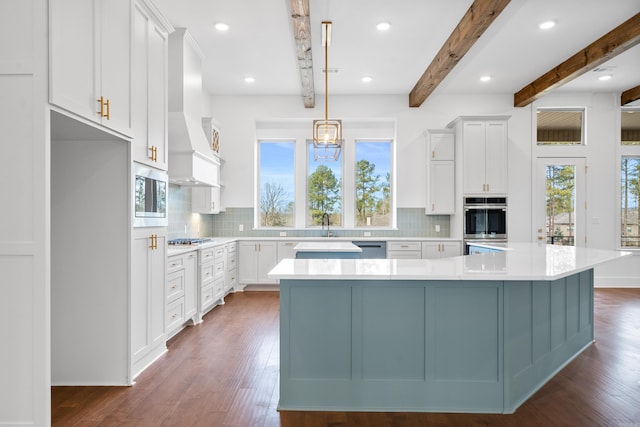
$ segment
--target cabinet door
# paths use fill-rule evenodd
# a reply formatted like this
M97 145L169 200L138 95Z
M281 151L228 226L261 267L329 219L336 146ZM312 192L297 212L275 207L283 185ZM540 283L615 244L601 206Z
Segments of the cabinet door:
M430 152L428 158L433 161L439 161L443 160L452 161L454 160L454 134L451 132L444 132L440 133L436 132L429 132L429 146Z
M428 214L455 214L455 173L453 161L431 161L429 167L429 196L427 210Z
M165 337L165 302L166 258L166 229L139 229L134 231L132 246L131 325L132 357L134 364L158 346L164 343ZM151 235L157 235L157 249L151 249Z
M479 194L484 193L486 181L485 180L485 123L481 121L470 121L463 123L463 192L466 194Z
M167 123L167 35L156 24L141 4L136 3L134 10L134 33L133 79L134 83L133 102L133 123L134 133L133 154L135 160L166 171L168 166ZM155 151L155 160L152 158Z
M278 242L277 255L277 262L279 262L283 259L288 258L295 258L295 254L294 247L299 243L295 241L289 241L287 242Z
M198 289L196 280L197 272L197 258L195 250L186 255L184 259L184 304L185 320L187 320L195 315L197 311L197 303Z
M168 46L167 35L155 25L150 25L148 29L148 62L149 66L148 75L148 85L149 89L148 98L148 147L152 146L156 147L156 155L155 166L166 171L168 166L167 124L168 118L167 90Z
M97 19L99 3L89 0L49 0L50 28L50 102L79 115L94 121L101 120L97 113L99 106L94 95L95 88L98 84L96 79L99 75L97 67L94 33Z
M458 240L454 242L441 242L441 258L457 256L461 256L461 244Z
M257 283L258 277L258 259L257 242L249 241L243 241L238 243L239 263L239 273L238 271L239 282L242 284Z
M272 279L267 276L269 272L277 263L277 249L276 242L259 242L258 245L259 252L258 263L258 283L272 284L277 283L277 279Z
M220 212L220 187L192 187L192 212L199 213L216 214Z
M422 242L422 259L433 259L440 258L440 242Z
M487 188L487 192L495 194L507 194L507 171L508 167L507 150L507 144L508 138L506 121L488 121L486 124L486 170L485 172Z
M102 96L109 101L109 118L102 118L103 125L127 135L131 135L132 126L131 107L131 18L131 0L100 0L100 15L100 85L95 92L98 98Z

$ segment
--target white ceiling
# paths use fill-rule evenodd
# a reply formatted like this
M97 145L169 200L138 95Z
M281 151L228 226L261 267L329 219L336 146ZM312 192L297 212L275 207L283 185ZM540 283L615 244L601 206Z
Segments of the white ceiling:
M340 70L329 75L329 94L408 94L472 2L467 0L310 0L315 87L316 95L324 93L324 49L320 46L321 20L333 20L333 39L329 52L329 68ZM640 11L640 0L512 0L485 33L433 93L514 93L529 83ZM294 47L288 0L152 0L175 27L187 27L206 55L203 65L203 84L212 94L243 95L289 95L302 94ZM591 71L556 90L564 91L619 92L640 85L640 44L603 65L613 77L604 83L596 78L603 72ZM550 19L557 21L556 27L546 31L539 30L537 23ZM376 30L375 23L389 20L391 29L383 33ZM223 34L212 27L218 22L227 23L231 28ZM493 76L489 83L480 83L479 77L486 74ZM359 80L365 74L374 80L366 85ZM255 82L249 85L243 81L246 76L254 76Z

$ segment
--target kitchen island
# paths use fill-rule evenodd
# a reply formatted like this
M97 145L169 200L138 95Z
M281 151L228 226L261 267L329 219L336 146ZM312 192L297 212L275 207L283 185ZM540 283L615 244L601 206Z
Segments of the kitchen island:
M280 279L280 317L281 329L279 410L344 411L406 411L511 413L593 341L593 267L627 255L623 252L532 244L509 244L512 250L436 260L378 259L284 259L270 273L270 277Z

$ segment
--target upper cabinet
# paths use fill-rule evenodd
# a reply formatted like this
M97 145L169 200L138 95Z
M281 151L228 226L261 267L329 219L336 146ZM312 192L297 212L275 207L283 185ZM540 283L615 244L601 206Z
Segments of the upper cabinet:
M167 90L168 78L168 34L174 30L149 1L138 0L135 4L133 15L133 73L132 120L134 139L132 148L134 160L144 164L164 170L168 170L168 132L167 127L168 117L168 94Z
M127 136L131 136L131 15L132 7L131 0L49 0L50 14L50 102L62 108Z
M428 152L428 186L426 214L455 214L455 152L454 148L455 142L455 136L452 130L430 130L427 132Z
M463 158L463 195L507 195L507 172L508 168L507 145L508 139L507 124L508 116L494 116L490 117L460 117L448 125L455 128L457 137L461 138Z

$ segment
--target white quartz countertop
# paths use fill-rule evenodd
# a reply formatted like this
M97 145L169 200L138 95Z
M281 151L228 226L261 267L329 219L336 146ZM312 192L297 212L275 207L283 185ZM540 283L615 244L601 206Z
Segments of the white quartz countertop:
M313 280L317 279L330 280L520 280L553 280L568 276L620 258L631 254L630 252L528 243L510 243L507 251L429 260L403 259L284 259L270 271L269 278L282 279Z
M358 252L362 252L362 249L350 242L342 241L334 242L330 242L323 241L319 242L303 242L299 243L293 248L295 252L352 252L356 253Z

